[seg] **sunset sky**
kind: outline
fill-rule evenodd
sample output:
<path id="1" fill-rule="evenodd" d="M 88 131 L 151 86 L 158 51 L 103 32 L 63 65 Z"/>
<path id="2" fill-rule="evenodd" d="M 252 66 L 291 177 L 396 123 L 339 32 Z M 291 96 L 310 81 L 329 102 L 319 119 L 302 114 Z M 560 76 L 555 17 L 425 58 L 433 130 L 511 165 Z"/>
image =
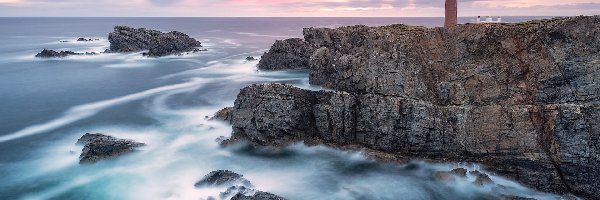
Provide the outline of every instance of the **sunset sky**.
<path id="1" fill-rule="evenodd" d="M 267 16 L 286 17 L 315 17 L 319 16 L 344 17 L 391 17 L 442 16 L 444 0 L 0 0 L 0 16 L 172 16 L 241 17 L 250 16 L 263 17 Z M 491 15 L 508 16 L 556 16 L 579 15 L 595 15 L 600 14 L 600 0 L 459 0 L 459 16 Z"/>

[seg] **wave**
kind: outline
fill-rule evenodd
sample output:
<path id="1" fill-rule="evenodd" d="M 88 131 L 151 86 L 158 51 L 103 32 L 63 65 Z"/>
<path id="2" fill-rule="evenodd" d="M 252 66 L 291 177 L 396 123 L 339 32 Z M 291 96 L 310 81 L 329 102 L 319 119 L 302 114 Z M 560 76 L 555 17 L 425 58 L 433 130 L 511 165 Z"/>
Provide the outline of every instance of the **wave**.
<path id="1" fill-rule="evenodd" d="M 159 87 L 128 95 L 116 98 L 73 107 L 68 110 L 58 118 L 45 123 L 30 126 L 13 133 L 1 136 L 0 137 L 0 143 L 38 134 L 56 129 L 69 124 L 92 116 L 103 110 L 113 106 L 122 104 L 147 97 L 152 96 L 165 91 L 174 90 L 191 87 L 194 87 L 202 83 L 199 79 L 192 79 L 191 81 L 183 83 Z"/>

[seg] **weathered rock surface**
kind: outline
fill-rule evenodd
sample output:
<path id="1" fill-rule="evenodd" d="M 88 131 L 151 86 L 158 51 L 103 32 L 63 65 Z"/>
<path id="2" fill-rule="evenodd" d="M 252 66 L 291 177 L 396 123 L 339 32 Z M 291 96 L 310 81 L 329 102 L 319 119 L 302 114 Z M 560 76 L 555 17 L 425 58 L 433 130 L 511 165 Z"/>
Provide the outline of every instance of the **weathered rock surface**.
<path id="1" fill-rule="evenodd" d="M 155 30 L 141 28 L 137 29 L 124 26 L 116 26 L 113 32 L 109 34 L 110 52 L 135 52 L 148 50 L 147 56 L 157 57 L 198 50 L 197 47 L 201 47 L 201 43 L 195 39 L 183 33 L 176 31 L 165 33 Z"/>
<path id="2" fill-rule="evenodd" d="M 69 56 L 74 55 L 85 55 L 82 53 L 78 53 L 70 51 L 62 51 L 58 52 L 53 50 L 45 49 L 43 49 L 40 53 L 36 54 L 35 57 L 42 58 L 60 58 Z"/>
<path id="3" fill-rule="evenodd" d="M 247 196 L 241 193 L 239 193 L 230 199 L 233 200 L 285 200 L 285 198 L 281 197 L 278 196 L 271 193 L 259 191 L 254 194 L 255 195 L 249 196 Z"/>
<path id="4" fill-rule="evenodd" d="M 233 107 L 226 107 L 216 112 L 214 116 L 210 119 L 213 120 L 221 120 L 226 122 L 230 122 L 231 123 Z"/>
<path id="5" fill-rule="evenodd" d="M 228 186 L 232 186 L 239 183 L 245 186 L 251 186 L 250 182 L 242 177 L 244 176 L 228 170 L 216 170 L 218 171 L 213 171 L 208 174 L 195 184 L 195 187 L 214 186 L 222 186 L 226 185 Z"/>
<path id="6" fill-rule="evenodd" d="M 283 200 L 284 198 L 278 196 L 273 194 L 256 190 L 252 184 L 240 174 L 227 170 L 216 170 L 218 171 L 213 171 L 208 174 L 195 184 L 197 188 L 201 187 L 224 186 L 228 187 L 226 191 L 220 193 L 220 199 L 243 200 Z"/>
<path id="7" fill-rule="evenodd" d="M 123 139 L 119 139 L 114 137 L 101 134 L 95 134 L 85 133 L 76 143 L 80 145 L 85 145 L 80 156 L 80 163 L 94 163 L 101 160 L 111 159 L 112 158 L 136 151 L 137 148 L 146 145 L 143 143 L 141 143 L 130 140 Z"/>
<path id="8" fill-rule="evenodd" d="M 316 48 L 310 58 L 310 82 L 339 92 L 308 91 L 284 85 L 256 85 L 242 89 L 236 101 L 232 119 L 234 138 L 243 138 L 257 145 L 278 146 L 300 141 L 319 142 L 337 145 L 356 145 L 406 158 L 475 162 L 484 164 L 492 171 L 512 178 L 543 191 L 574 194 L 591 199 L 600 199 L 600 61 L 600 16 L 560 18 L 516 24 L 467 24 L 448 29 L 442 28 L 428 28 L 397 25 L 378 27 L 354 26 L 335 29 L 311 28 L 304 30 L 305 41 Z"/>
<path id="9" fill-rule="evenodd" d="M 263 55 L 260 60 L 258 65 L 258 69 L 265 70 L 297 69 L 308 69 L 310 65 L 310 58 L 313 53 L 314 49 L 313 45 L 310 44 L 300 38 L 293 38 L 291 39 L 281 40 L 277 40 L 272 46 L 270 50 Z"/>

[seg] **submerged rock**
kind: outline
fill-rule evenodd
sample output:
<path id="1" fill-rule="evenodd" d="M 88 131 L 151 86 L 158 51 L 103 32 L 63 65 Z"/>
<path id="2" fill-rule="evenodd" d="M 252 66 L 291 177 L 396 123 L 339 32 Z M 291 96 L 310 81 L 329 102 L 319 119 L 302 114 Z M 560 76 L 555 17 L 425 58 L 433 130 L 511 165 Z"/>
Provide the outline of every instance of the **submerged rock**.
<path id="1" fill-rule="evenodd" d="M 265 70 L 297 69 L 308 69 L 310 62 L 310 58 L 314 50 L 313 46 L 302 39 L 298 38 L 294 38 L 290 39 L 282 40 L 277 40 L 272 46 L 270 50 L 263 55 L 260 60 L 258 65 L 258 69 Z"/>
<path id="2" fill-rule="evenodd" d="M 36 54 L 35 57 L 42 58 L 60 58 L 69 56 L 74 55 L 85 55 L 82 53 L 78 53 L 70 51 L 62 51 L 58 52 L 53 50 L 45 49 L 43 49 L 40 53 Z"/>
<path id="3" fill-rule="evenodd" d="M 98 161 L 103 160 L 110 159 L 122 155 L 133 152 L 139 147 L 145 146 L 145 144 L 133 141 L 132 140 L 120 139 L 111 136 L 100 134 L 94 134 L 86 133 L 76 143 L 80 145 L 85 145 L 80 156 L 80 163 L 94 163 Z"/>
<path id="4" fill-rule="evenodd" d="M 485 185 L 492 184 L 494 183 L 489 176 L 489 175 L 486 174 L 478 171 L 470 171 L 469 174 L 476 177 L 476 179 L 473 183 L 476 185 L 481 186 Z"/>
<path id="5" fill-rule="evenodd" d="M 182 52 L 197 51 L 201 51 L 196 47 L 201 47 L 201 43 L 195 39 L 190 37 L 186 34 L 176 31 L 165 33 L 155 30 L 141 28 L 137 29 L 125 26 L 116 26 L 113 32 L 109 34 L 110 52 L 135 52 L 148 50 L 147 56 L 153 57 L 157 57 L 184 53 Z"/>
<path id="6" fill-rule="evenodd" d="M 250 56 L 246 57 L 245 61 L 246 60 L 247 61 L 254 61 L 257 59 L 253 58 L 255 57 Z"/>
<path id="7" fill-rule="evenodd" d="M 467 172 L 467 170 L 463 168 L 457 168 L 450 171 L 443 171 L 434 173 L 434 178 L 437 180 L 447 182 L 451 182 L 455 181 L 455 178 L 456 176 L 461 177 L 465 177 Z"/>
<path id="8" fill-rule="evenodd" d="M 600 36 L 600 16 L 585 17 L 581 16 L 545 20 L 514 24 L 467 24 L 448 29 L 394 25 L 378 27 L 356 26 L 336 28 L 309 28 L 304 30 L 305 40 L 294 39 L 296 46 L 280 41 L 260 60 L 264 69 L 303 68 L 309 53 L 310 83 L 339 91 L 310 91 L 279 84 L 255 85 L 242 89 L 235 103 L 232 121 L 234 138 L 247 140 L 256 145 L 278 146 L 305 141 L 341 146 L 352 145 L 395 155 L 402 158 L 409 158 L 483 163 L 488 171 L 514 179 L 544 192 L 569 193 L 592 199 L 600 198 L 600 86 Z M 297 46 L 308 46 L 297 54 L 291 49 Z"/>

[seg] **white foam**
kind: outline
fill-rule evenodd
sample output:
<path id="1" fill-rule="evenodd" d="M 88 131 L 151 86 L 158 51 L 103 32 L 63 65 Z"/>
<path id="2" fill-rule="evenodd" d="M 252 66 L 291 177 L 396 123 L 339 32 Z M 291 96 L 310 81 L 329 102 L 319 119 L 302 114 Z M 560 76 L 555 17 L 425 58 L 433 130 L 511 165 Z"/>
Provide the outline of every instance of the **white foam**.
<path id="1" fill-rule="evenodd" d="M 0 143 L 49 131 L 88 117 L 92 116 L 101 111 L 109 107 L 122 104 L 154 95 L 162 92 L 195 86 L 197 86 L 200 82 L 196 79 L 191 81 L 183 83 L 160 87 L 128 95 L 113 99 L 91 103 L 74 107 L 65 112 L 62 116 L 58 118 L 45 123 L 35 125 L 27 127 L 19 131 L 6 135 L 0 136 Z"/>

